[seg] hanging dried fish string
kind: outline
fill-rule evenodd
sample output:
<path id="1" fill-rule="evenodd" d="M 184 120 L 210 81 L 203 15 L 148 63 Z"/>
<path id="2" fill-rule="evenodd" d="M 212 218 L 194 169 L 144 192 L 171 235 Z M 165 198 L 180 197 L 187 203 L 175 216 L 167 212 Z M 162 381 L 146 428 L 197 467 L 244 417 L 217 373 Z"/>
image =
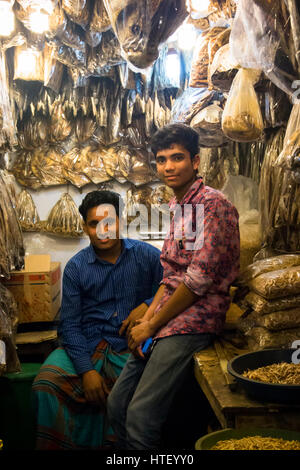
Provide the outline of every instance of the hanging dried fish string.
<path id="1" fill-rule="evenodd" d="M 28 191 L 22 190 L 18 196 L 17 200 L 16 209 L 21 226 L 23 231 L 38 231 L 40 228 L 40 219 L 35 205 L 31 195 Z"/>
<path id="2" fill-rule="evenodd" d="M 52 209 L 44 226 L 44 231 L 58 235 L 66 237 L 75 238 L 79 237 L 83 235 L 82 221 L 77 207 L 74 202 L 72 198 L 68 193 L 64 193 L 59 200 Z"/>

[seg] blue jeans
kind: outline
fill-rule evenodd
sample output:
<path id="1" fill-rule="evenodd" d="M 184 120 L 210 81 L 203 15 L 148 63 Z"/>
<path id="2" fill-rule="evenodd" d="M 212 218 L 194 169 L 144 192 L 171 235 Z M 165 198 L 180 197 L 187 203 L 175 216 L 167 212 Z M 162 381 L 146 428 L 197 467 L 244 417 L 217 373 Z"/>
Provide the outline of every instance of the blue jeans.
<path id="1" fill-rule="evenodd" d="M 154 449 L 159 447 L 162 427 L 167 417 L 168 412 L 175 394 L 183 382 L 189 369 L 189 365 L 194 353 L 205 348 L 212 342 L 214 335 L 210 334 L 195 334 L 193 335 L 178 335 L 159 339 L 155 345 L 150 357 L 147 361 L 135 357 L 131 355 L 108 397 L 107 408 L 109 419 L 118 439 L 118 447 L 123 449 L 142 450 Z"/>

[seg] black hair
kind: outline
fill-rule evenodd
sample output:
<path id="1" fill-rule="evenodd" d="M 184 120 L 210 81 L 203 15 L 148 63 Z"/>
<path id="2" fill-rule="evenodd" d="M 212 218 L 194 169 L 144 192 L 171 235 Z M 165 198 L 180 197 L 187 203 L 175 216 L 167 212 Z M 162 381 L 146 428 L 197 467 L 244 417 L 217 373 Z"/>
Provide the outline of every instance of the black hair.
<path id="1" fill-rule="evenodd" d="M 182 123 L 175 123 L 167 125 L 160 129 L 155 132 L 150 141 L 151 149 L 155 157 L 158 151 L 171 148 L 172 144 L 179 144 L 183 146 L 189 152 L 192 159 L 198 154 L 199 150 L 199 135 L 194 129 L 187 125 Z"/>
<path id="2" fill-rule="evenodd" d="M 120 219 L 124 208 L 124 204 L 120 194 L 113 191 L 105 190 L 97 190 L 91 192 L 86 195 L 79 207 L 79 211 L 85 222 L 86 220 L 89 209 L 93 208 L 102 204 L 111 204 L 115 208 L 116 214 Z"/>

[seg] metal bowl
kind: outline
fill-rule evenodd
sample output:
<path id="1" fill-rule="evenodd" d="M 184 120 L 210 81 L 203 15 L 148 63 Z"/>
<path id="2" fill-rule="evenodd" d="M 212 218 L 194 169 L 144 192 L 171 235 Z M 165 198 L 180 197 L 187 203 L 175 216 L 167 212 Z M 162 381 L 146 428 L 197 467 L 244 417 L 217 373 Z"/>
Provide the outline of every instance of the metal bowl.
<path id="1" fill-rule="evenodd" d="M 248 370 L 252 370 L 269 365 L 282 362 L 292 363 L 292 355 L 295 351 L 295 349 L 267 349 L 237 356 L 228 362 L 228 371 L 245 390 L 249 396 L 259 401 L 262 401 L 278 403 L 300 403 L 300 385 L 293 385 L 273 384 L 257 381 L 243 377 L 242 373 Z"/>

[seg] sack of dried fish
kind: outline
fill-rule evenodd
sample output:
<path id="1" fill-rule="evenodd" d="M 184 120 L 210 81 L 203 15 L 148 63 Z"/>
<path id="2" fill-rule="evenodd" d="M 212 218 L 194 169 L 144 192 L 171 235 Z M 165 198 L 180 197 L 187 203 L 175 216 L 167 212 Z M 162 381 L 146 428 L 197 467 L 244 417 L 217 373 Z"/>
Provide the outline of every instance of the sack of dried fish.
<path id="1" fill-rule="evenodd" d="M 90 183 L 92 183 L 86 175 L 85 175 L 83 170 L 85 163 L 81 156 L 82 148 L 74 147 L 62 157 L 62 176 L 68 181 L 77 187 L 80 188 Z"/>
<path id="2" fill-rule="evenodd" d="M 63 64 L 57 60 L 55 56 L 53 47 L 46 42 L 45 41 L 44 56 L 44 86 L 52 89 L 55 93 L 59 93 L 61 85 L 64 68 Z"/>
<path id="3" fill-rule="evenodd" d="M 271 331 L 276 331 L 288 329 L 293 328 L 300 328 L 300 307 L 281 311 L 271 313 L 264 315 L 259 315 L 255 312 L 251 313 L 247 318 L 248 320 L 251 319 L 254 321 L 254 326 L 258 326 L 266 328 Z"/>
<path id="4" fill-rule="evenodd" d="M 300 294 L 300 266 L 296 266 L 265 273 L 258 276 L 252 280 L 248 282 L 248 287 L 260 295 L 267 299 L 273 299 L 287 296 L 292 295 Z"/>
<path id="5" fill-rule="evenodd" d="M 162 43 L 173 33 L 184 20 L 187 15 L 185 0 L 144 0 L 132 2 L 131 0 L 126 0 L 122 2 L 118 0 L 103 0 L 107 12 L 113 29 L 121 46 L 124 57 L 136 68 L 143 69 L 152 64 L 157 58 L 159 54 L 158 47 Z"/>
<path id="6" fill-rule="evenodd" d="M 110 29 L 111 29 L 111 23 L 104 5 L 103 0 L 95 0 L 94 5 L 93 13 L 90 22 L 89 27 L 91 31 L 96 32 L 104 32 Z"/>
<path id="7" fill-rule="evenodd" d="M 210 48 L 210 41 L 217 38 L 220 34 L 229 36 L 230 32 L 227 28 L 214 27 L 203 32 L 198 38 L 194 49 L 192 61 L 190 77 L 189 86 L 198 88 L 207 87 L 208 85 L 208 77 L 209 63 L 211 63 L 213 59 L 214 55 L 218 49 L 218 47 L 215 49 L 212 44 Z"/>
<path id="8" fill-rule="evenodd" d="M 62 7 L 72 21 L 77 24 L 84 28 L 88 25 L 89 20 L 90 16 L 90 3 L 86 0 L 62 0 Z"/>
<path id="9" fill-rule="evenodd" d="M 297 175 L 300 175 L 300 111 L 300 104 L 294 104 L 288 123 L 283 145 L 283 149 L 274 164 L 276 166 L 284 168 L 286 170 L 291 170 L 296 176 L 295 182 L 299 184 L 300 180 L 297 179 Z"/>
<path id="10" fill-rule="evenodd" d="M 254 141 L 260 138 L 264 129 L 263 120 L 256 93 L 253 84 L 257 79 L 257 71 L 253 70 L 240 69 L 235 77 L 223 112 L 222 121 L 222 130 L 227 137 L 233 140 L 241 142 L 247 142 Z"/>
<path id="11" fill-rule="evenodd" d="M 64 193 L 59 200 L 52 209 L 44 225 L 43 230 L 50 233 L 60 236 L 66 237 L 75 238 L 79 237 L 83 235 L 82 220 L 77 207 L 72 198 L 68 193 Z"/>
<path id="12" fill-rule="evenodd" d="M 114 66 L 125 63 L 125 59 L 122 57 L 119 43 L 112 31 L 108 31 L 102 35 L 102 39 L 99 45 L 89 51 L 87 62 L 87 68 L 91 75 L 96 76 L 101 76 L 108 72 L 109 69 Z"/>
<path id="13" fill-rule="evenodd" d="M 32 155 L 32 159 L 31 166 L 33 172 L 40 182 L 42 186 L 46 187 L 51 186 L 66 184 L 67 181 L 62 174 L 62 160 L 65 152 L 63 150 L 59 145 L 43 147 L 34 150 Z"/>
<path id="14" fill-rule="evenodd" d="M 44 82 L 44 58 L 43 51 L 36 49 L 32 47 L 27 47 L 27 43 L 15 47 L 14 56 L 14 73 L 13 80 L 35 81 Z M 26 67 L 23 65 L 26 64 Z"/>
<path id="15" fill-rule="evenodd" d="M 289 296 L 276 299 L 272 300 L 267 300 L 254 292 L 249 292 L 244 299 L 244 304 L 251 307 L 257 314 L 263 315 L 275 312 L 280 311 L 297 308 L 300 308 L 300 295 Z"/>
<path id="16" fill-rule="evenodd" d="M 89 178 L 89 180 L 95 184 L 99 184 L 110 180 L 112 178 L 107 174 L 103 160 L 105 157 L 105 153 L 102 148 L 98 147 L 94 148 L 95 147 L 89 145 L 82 149 L 81 153 L 82 169 L 83 173 Z"/>
<path id="17" fill-rule="evenodd" d="M 87 30 L 86 32 L 85 30 L 85 36 L 84 34 L 85 42 L 92 48 L 93 48 L 97 47 L 100 43 L 102 39 L 102 33 L 90 31 L 91 30 Z"/>
<path id="18" fill-rule="evenodd" d="M 41 183 L 32 170 L 32 165 L 33 151 L 17 151 L 14 162 L 11 170 L 16 179 L 20 185 L 33 189 L 37 189 L 41 187 Z"/>
<path id="19" fill-rule="evenodd" d="M 246 284 L 253 279 L 262 274 L 269 272 L 287 268 L 287 267 L 298 266 L 300 265 L 300 254 L 285 254 L 268 258 L 254 262 L 241 272 L 238 278 L 238 284 Z"/>
<path id="20" fill-rule="evenodd" d="M 248 345 L 251 350 L 269 349 L 286 348 L 290 348 L 293 342 L 299 339 L 300 335 L 300 328 L 290 328 L 285 330 L 277 331 L 269 331 L 268 329 L 261 327 L 252 327 L 246 334 L 245 332 L 245 337 L 247 337 Z"/>
<path id="21" fill-rule="evenodd" d="M 40 219 L 34 202 L 29 192 L 25 190 L 22 190 L 17 197 L 16 208 L 17 213 L 20 224 L 23 231 L 38 231 L 40 228 Z"/>

